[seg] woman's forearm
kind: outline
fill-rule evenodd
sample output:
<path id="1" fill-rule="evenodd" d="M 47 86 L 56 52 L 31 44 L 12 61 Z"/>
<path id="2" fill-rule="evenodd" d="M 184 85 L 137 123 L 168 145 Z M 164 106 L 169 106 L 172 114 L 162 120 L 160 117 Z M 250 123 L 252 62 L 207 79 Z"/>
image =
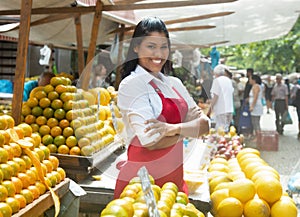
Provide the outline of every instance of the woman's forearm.
<path id="1" fill-rule="evenodd" d="M 145 146 L 144 147 L 150 150 L 161 149 L 169 147 L 177 143 L 183 139 L 183 138 L 185 138 L 180 135 L 176 135 L 174 136 L 170 136 L 164 137 L 157 142 L 154 142 Z"/>
<path id="2" fill-rule="evenodd" d="M 209 120 L 207 116 L 202 115 L 201 117 L 191 121 L 183 123 L 178 124 L 179 126 L 179 134 L 183 136 L 184 137 L 188 137 L 197 138 L 209 132 Z"/>

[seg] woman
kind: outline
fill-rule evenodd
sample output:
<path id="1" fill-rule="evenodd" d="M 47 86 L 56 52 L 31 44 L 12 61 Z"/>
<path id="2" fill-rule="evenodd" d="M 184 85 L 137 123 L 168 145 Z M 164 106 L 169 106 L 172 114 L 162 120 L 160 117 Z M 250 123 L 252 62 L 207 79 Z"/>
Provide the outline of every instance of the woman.
<path id="1" fill-rule="evenodd" d="M 145 18 L 136 27 L 129 48 L 127 57 L 122 69 L 122 75 L 123 79 L 119 86 L 118 95 L 118 105 L 122 113 L 123 120 L 126 127 L 129 146 L 127 152 L 127 161 L 121 166 L 115 189 L 115 198 L 118 198 L 123 189 L 133 177 L 137 176 L 137 172 L 142 166 L 146 167 L 150 175 L 154 177 L 155 183 L 160 186 L 169 181 L 174 182 L 180 190 L 187 193 L 187 189 L 183 179 L 183 148 L 182 141 L 184 137 L 198 137 L 209 131 L 209 121 L 207 117 L 203 115 L 179 79 L 166 75 L 172 71 L 172 66 L 170 60 L 170 44 L 169 35 L 165 25 L 159 18 Z"/>
<path id="2" fill-rule="evenodd" d="M 251 113 L 251 119 L 255 135 L 257 135 L 261 129 L 260 126 L 260 117 L 263 113 L 262 96 L 262 92 L 263 94 L 261 78 L 257 75 L 252 75 L 249 81 L 252 86 L 252 87 L 249 94 L 249 110 Z"/>

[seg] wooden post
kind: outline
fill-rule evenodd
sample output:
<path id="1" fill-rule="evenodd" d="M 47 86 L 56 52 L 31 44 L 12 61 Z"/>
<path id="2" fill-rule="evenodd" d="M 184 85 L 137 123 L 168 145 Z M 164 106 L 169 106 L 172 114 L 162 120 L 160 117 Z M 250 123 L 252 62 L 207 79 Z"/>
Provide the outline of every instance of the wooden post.
<path id="1" fill-rule="evenodd" d="M 23 96 L 24 84 L 25 80 L 26 66 L 29 39 L 30 27 L 31 14 L 32 4 L 32 0 L 22 0 L 21 5 L 20 21 L 19 38 L 17 51 L 16 62 L 16 68 L 14 82 L 14 87 L 12 103 L 12 115 L 15 121 L 15 124 L 18 125 L 21 121 L 21 116 Z"/>
<path id="2" fill-rule="evenodd" d="M 121 81 L 121 66 L 123 62 L 121 61 L 124 61 L 120 58 L 122 58 L 123 48 L 124 32 L 125 31 L 121 31 L 119 34 L 119 38 L 118 55 L 118 61 L 116 71 L 116 72 L 115 89 L 118 90 L 119 85 Z M 123 24 L 121 24 L 121 29 L 124 29 L 125 27 L 125 25 Z"/>
<path id="3" fill-rule="evenodd" d="M 76 31 L 77 44 L 78 58 L 78 72 L 79 76 L 80 76 L 84 68 L 84 59 L 83 42 L 82 33 L 81 18 L 80 14 L 76 16 L 74 20 L 75 21 Z"/>
<path id="4" fill-rule="evenodd" d="M 87 91 L 89 83 L 90 79 L 90 75 L 92 70 L 93 65 L 92 61 L 94 57 L 95 53 L 97 40 L 98 34 L 99 26 L 102 16 L 102 5 L 103 7 L 101 0 L 97 0 L 96 5 L 96 11 L 95 11 L 93 23 L 91 33 L 91 37 L 89 46 L 87 59 L 86 62 L 86 66 L 84 76 L 80 76 L 82 77 L 81 88 Z"/>

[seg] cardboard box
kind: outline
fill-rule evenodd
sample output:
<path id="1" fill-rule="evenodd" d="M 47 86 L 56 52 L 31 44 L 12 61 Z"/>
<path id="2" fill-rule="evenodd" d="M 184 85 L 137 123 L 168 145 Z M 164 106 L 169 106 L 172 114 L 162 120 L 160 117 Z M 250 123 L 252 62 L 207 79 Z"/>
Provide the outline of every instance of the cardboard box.
<path id="1" fill-rule="evenodd" d="M 276 131 L 262 131 L 258 133 L 257 138 L 257 147 L 259 150 L 266 151 L 278 151 L 278 132 Z"/>

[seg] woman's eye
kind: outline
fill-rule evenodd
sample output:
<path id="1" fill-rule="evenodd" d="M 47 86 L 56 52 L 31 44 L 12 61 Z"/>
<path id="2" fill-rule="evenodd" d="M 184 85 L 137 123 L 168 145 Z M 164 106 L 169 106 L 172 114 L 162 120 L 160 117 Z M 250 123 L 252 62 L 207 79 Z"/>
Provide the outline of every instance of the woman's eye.
<path id="1" fill-rule="evenodd" d="M 154 49 L 156 47 L 152 45 L 148 45 L 149 50 L 150 49 Z"/>

